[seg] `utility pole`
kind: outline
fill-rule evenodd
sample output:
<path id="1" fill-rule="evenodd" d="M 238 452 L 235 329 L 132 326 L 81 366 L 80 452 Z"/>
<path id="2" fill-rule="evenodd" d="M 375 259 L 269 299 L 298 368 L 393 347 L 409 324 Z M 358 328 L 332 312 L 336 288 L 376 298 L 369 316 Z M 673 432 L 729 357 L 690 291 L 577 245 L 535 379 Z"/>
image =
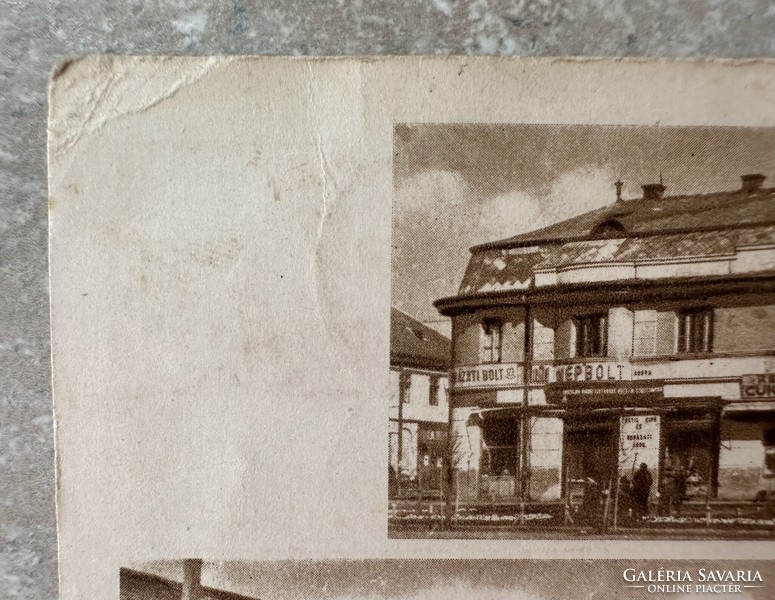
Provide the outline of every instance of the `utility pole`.
<path id="1" fill-rule="evenodd" d="M 446 482 L 447 486 L 446 495 L 445 519 L 448 527 L 451 528 L 452 524 L 453 506 L 452 492 L 454 484 L 455 494 L 454 492 L 456 506 L 459 501 L 459 489 L 457 485 L 454 471 L 455 465 L 455 455 L 456 440 L 454 426 L 453 397 L 452 388 L 454 380 L 454 374 L 455 354 L 454 350 L 455 336 L 455 319 L 452 319 L 451 337 L 452 341 L 449 347 L 449 358 L 447 386 L 445 392 L 447 403 L 447 410 L 446 469 Z"/>
<path id="2" fill-rule="evenodd" d="M 403 409 L 407 392 L 409 387 L 410 375 L 407 371 L 401 368 L 399 376 L 398 422 L 398 440 L 396 473 L 397 477 L 396 489 L 398 498 L 401 499 L 402 487 L 402 470 L 403 448 L 403 428 L 404 422 L 403 413 Z"/>
<path id="3" fill-rule="evenodd" d="M 532 376 L 533 322 L 531 307 L 528 303 L 525 307 L 523 373 L 523 399 L 522 414 L 520 420 L 520 494 L 522 506 L 525 501 L 530 499 L 529 486 L 529 450 L 528 437 L 531 433 L 530 420 L 528 409 L 530 396 L 530 387 Z"/>
<path id="4" fill-rule="evenodd" d="M 450 390 L 452 383 L 452 375 L 451 371 L 446 392 L 446 397 L 448 406 L 447 423 L 446 455 L 446 499 L 445 516 L 448 526 L 451 526 L 453 511 L 452 501 L 453 502 L 452 494 L 453 484 L 455 487 L 455 501 L 457 504 L 459 489 L 455 483 L 454 464 L 455 442 L 455 435 L 453 417 L 453 410 L 452 395 Z"/>

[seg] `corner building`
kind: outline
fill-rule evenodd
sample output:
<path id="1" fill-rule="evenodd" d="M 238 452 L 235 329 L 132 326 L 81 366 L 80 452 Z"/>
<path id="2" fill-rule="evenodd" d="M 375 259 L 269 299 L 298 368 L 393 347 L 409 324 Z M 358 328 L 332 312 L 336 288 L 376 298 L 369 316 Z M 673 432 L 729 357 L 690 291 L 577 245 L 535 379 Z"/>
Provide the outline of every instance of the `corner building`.
<path id="1" fill-rule="evenodd" d="M 667 196 L 663 184 L 645 185 L 643 198 L 622 201 L 539 230 L 474 247 L 458 294 L 435 302 L 439 312 L 452 318 L 452 438 L 450 442 L 456 489 L 461 500 L 572 501 L 579 489 L 592 480 L 603 490 L 645 462 L 653 476 L 652 496 L 665 489 L 667 475 L 680 468 L 688 474 L 686 495 L 690 500 L 749 501 L 771 498 L 775 433 L 775 190 L 764 186 L 764 175 L 744 175 L 739 190 L 699 195 Z"/>

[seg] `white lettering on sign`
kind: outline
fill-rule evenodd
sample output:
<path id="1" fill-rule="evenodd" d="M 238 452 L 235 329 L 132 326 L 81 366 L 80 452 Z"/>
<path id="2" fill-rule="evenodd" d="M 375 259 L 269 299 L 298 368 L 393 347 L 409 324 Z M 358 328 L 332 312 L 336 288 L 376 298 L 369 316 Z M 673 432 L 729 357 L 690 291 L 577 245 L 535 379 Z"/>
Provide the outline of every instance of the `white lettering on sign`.
<path id="1" fill-rule="evenodd" d="M 617 363 L 605 362 L 593 363 L 578 363 L 555 367 L 553 371 L 554 377 L 553 382 L 599 381 L 615 381 L 628 380 L 632 379 L 632 371 L 630 363 Z"/>
<path id="2" fill-rule="evenodd" d="M 476 366 L 458 367 L 453 370 L 453 386 L 458 389 L 491 387 L 523 385 L 523 370 L 521 365 L 515 364 L 485 364 Z"/>
<path id="3" fill-rule="evenodd" d="M 630 415 L 620 417 L 620 443 L 619 472 L 631 479 L 634 471 L 638 469 L 641 463 L 645 463 L 651 472 L 654 482 L 658 481 L 657 472 L 659 461 L 660 431 L 660 415 Z M 652 493 L 656 492 L 656 483 L 652 488 Z"/>
<path id="4" fill-rule="evenodd" d="M 741 399 L 756 399 L 775 398 L 775 373 L 761 374 L 743 375 L 741 378 Z"/>

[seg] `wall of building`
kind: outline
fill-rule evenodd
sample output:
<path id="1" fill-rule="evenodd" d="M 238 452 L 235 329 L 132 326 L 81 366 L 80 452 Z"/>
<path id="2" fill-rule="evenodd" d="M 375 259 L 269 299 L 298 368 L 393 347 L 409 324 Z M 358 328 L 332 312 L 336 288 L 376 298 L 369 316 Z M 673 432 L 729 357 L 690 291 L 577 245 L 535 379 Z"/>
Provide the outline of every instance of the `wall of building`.
<path id="1" fill-rule="evenodd" d="M 677 313 L 682 310 L 704 306 L 712 307 L 714 315 L 713 332 L 713 352 L 720 353 L 775 351 L 775 306 L 771 297 L 753 294 L 745 297 L 709 297 L 701 300 L 682 302 L 660 302 L 647 305 L 610 306 L 604 305 L 592 305 L 566 308 L 539 307 L 533 311 L 533 352 L 535 361 L 562 361 L 574 358 L 576 337 L 574 317 L 591 314 L 604 313 L 608 315 L 608 358 L 625 359 L 631 357 L 663 356 L 676 354 Z M 496 317 L 504 320 L 501 363 L 521 362 L 524 357 L 524 314 L 522 310 L 507 309 L 483 311 L 455 317 L 453 331 L 454 365 L 475 365 L 481 363 L 482 323 L 486 318 Z"/>
<path id="2" fill-rule="evenodd" d="M 775 350 L 775 307 L 770 296 L 758 294 L 750 294 L 743 297 L 737 296 L 717 296 L 682 302 L 664 302 L 643 306 L 634 306 L 634 321 L 633 352 L 635 356 L 667 355 L 676 354 L 677 312 L 688 308 L 713 307 L 713 353 L 722 353 L 770 351 Z"/>
<path id="3" fill-rule="evenodd" d="M 446 423 L 448 418 L 448 397 L 449 381 L 447 373 L 422 371 L 405 369 L 409 378 L 409 383 L 406 393 L 402 418 L 406 421 L 424 421 L 440 423 Z M 400 395 L 400 371 L 396 369 L 390 369 L 390 384 L 389 409 L 390 419 L 398 419 L 398 406 Z M 431 405 L 431 391 L 432 379 L 436 379 L 438 383 L 435 393 L 436 405 Z"/>
<path id="4" fill-rule="evenodd" d="M 681 398 L 718 398 L 733 402 L 740 402 L 740 378 L 743 374 L 772 373 L 775 348 L 775 304 L 769 294 L 752 294 L 702 297 L 686 302 L 665 301 L 612 307 L 604 305 L 573 307 L 543 306 L 532 309 L 534 366 L 569 363 L 575 364 L 575 317 L 604 312 L 608 317 L 607 355 L 601 361 L 611 361 L 631 367 L 624 379 L 656 380 L 665 398 L 674 398 L 679 406 Z M 752 500 L 763 490 L 768 490 L 772 482 L 764 477 L 765 429 L 773 427 L 770 417 L 755 418 L 749 415 L 743 420 L 722 419 L 721 445 L 712 451 L 705 447 L 712 434 L 696 435 L 696 448 L 682 447 L 681 435 L 669 433 L 674 427 L 684 427 L 672 417 L 665 419 L 663 447 L 669 446 L 679 462 L 689 455 L 706 471 L 718 452 L 718 500 Z M 530 444 L 531 494 L 537 500 L 558 499 L 561 486 L 563 446 L 563 422 L 559 419 L 540 419 L 533 423 Z M 503 363 L 521 362 L 525 328 L 520 327 L 521 310 L 484 311 L 455 318 L 455 365 L 474 365 L 478 364 L 483 318 L 497 317 L 510 325 L 503 328 Z M 508 386 L 497 380 L 483 379 L 480 388 L 457 394 L 455 414 L 460 433 L 481 445 L 482 431 L 470 423 L 463 427 L 462 422 L 475 408 L 520 404 L 524 397 L 520 378 Z M 713 308 L 712 353 L 708 356 L 688 355 L 677 361 L 678 313 L 683 310 L 706 307 Z M 456 472 L 461 481 L 464 497 L 474 498 L 482 494 L 481 449 L 478 445 L 456 462 Z M 708 473 L 703 473 L 701 482 L 693 487 L 696 496 L 703 501 L 708 489 Z M 531 389 L 531 398 L 536 399 L 543 388 Z M 654 469 L 655 480 L 661 476 L 656 465 Z M 505 350 L 511 345 L 514 355 Z M 661 380 L 669 381 L 662 387 Z"/>
<path id="5" fill-rule="evenodd" d="M 724 500 L 754 500 L 760 491 L 768 490 L 770 483 L 764 476 L 765 447 L 763 441 L 764 429 L 768 426 L 765 420 L 741 420 L 722 419 L 718 485 L 718 498 Z"/>
<path id="6" fill-rule="evenodd" d="M 453 360 L 455 365 L 474 365 L 482 363 L 480 353 L 483 334 L 482 324 L 486 318 L 499 318 L 503 324 L 501 345 L 502 355 L 501 363 L 521 362 L 524 358 L 524 312 L 521 308 L 483 311 L 454 317 L 453 322 Z"/>
<path id="7" fill-rule="evenodd" d="M 454 479 L 454 485 L 460 501 L 473 500 L 478 499 L 479 475 L 479 469 L 481 457 L 481 431 L 479 426 L 471 422 L 470 418 L 476 407 L 453 408 L 452 423 L 453 438 L 451 442 Z"/>
<path id="8" fill-rule="evenodd" d="M 400 469 L 398 469 L 398 455 L 399 443 L 398 438 L 399 422 L 391 420 L 389 423 L 389 448 L 390 464 L 396 474 L 401 473 L 405 479 L 416 480 L 418 463 L 418 454 L 419 424 L 415 422 L 404 422 L 402 427 L 401 454 L 401 460 Z"/>
<path id="9" fill-rule="evenodd" d="M 714 309 L 714 351 L 718 352 L 763 351 L 775 349 L 775 305 L 769 304 L 749 306 L 723 307 Z"/>
<path id="10" fill-rule="evenodd" d="M 530 421 L 530 430 L 531 436 L 529 446 L 530 454 L 529 459 L 530 473 L 530 498 L 543 501 L 559 500 L 561 496 L 562 482 L 563 440 L 563 422 L 561 418 L 543 417 L 532 417 Z"/>
<path id="11" fill-rule="evenodd" d="M 434 372 L 409 369 L 391 368 L 390 375 L 389 416 L 390 416 L 389 437 L 390 464 L 396 473 L 401 472 L 406 479 L 415 480 L 418 472 L 419 449 L 421 429 L 426 425 L 445 428 L 448 420 L 448 377 L 445 372 Z M 401 396 L 400 388 L 402 369 L 406 374 L 408 381 L 401 417 L 403 424 L 401 463 L 399 471 L 398 464 L 399 403 Z M 435 393 L 436 405 L 431 404 L 432 380 L 439 381 Z"/>

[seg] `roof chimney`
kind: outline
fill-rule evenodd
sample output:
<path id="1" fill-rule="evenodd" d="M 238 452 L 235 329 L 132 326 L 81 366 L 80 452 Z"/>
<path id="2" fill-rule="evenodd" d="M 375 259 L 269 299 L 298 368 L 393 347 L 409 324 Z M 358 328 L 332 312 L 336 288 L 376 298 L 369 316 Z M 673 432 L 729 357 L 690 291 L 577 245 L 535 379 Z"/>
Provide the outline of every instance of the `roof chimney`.
<path id="1" fill-rule="evenodd" d="M 657 200 L 661 199 L 664 192 L 667 188 L 661 183 L 656 183 L 654 184 L 646 184 L 641 186 L 643 190 L 643 200 Z"/>
<path id="2" fill-rule="evenodd" d="M 621 203 L 622 199 L 621 194 L 624 183 L 619 179 L 616 179 L 618 180 L 614 183 L 616 190 L 616 201 Z"/>
<path id="3" fill-rule="evenodd" d="M 742 186 L 740 191 L 748 192 L 752 192 L 761 189 L 763 185 L 764 180 L 766 179 L 765 175 L 759 174 L 747 174 L 741 176 Z"/>

